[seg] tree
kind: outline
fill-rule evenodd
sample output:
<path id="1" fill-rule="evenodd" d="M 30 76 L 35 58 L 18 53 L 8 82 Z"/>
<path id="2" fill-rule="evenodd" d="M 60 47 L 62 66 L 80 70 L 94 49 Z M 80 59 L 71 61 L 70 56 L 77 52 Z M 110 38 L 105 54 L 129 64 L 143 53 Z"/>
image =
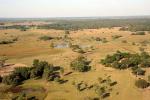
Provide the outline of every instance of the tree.
<path id="1" fill-rule="evenodd" d="M 50 64 L 50 65 L 44 67 L 44 71 L 42 77 L 46 79 L 47 80 L 51 79 L 50 78 L 50 77 L 54 71 L 53 65 Z"/>
<path id="2" fill-rule="evenodd" d="M 72 61 L 70 65 L 72 69 L 80 72 L 85 72 L 90 70 L 92 68 L 89 66 L 90 62 L 88 61 L 87 60 L 85 57 L 81 56 L 79 56 L 79 57 Z"/>
<path id="3" fill-rule="evenodd" d="M 13 73 L 19 74 L 19 76 L 20 76 L 22 80 L 26 80 L 30 78 L 30 74 L 31 68 L 27 67 L 18 67 L 17 69 L 16 67 Z"/>

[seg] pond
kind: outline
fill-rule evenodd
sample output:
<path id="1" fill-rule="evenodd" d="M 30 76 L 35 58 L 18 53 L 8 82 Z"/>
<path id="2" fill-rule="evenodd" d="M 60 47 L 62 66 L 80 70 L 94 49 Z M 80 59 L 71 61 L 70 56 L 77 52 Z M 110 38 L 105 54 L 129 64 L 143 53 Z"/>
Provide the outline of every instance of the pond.
<path id="1" fill-rule="evenodd" d="M 53 47 L 56 48 L 69 48 L 69 43 L 63 43 L 59 44 L 57 44 Z"/>

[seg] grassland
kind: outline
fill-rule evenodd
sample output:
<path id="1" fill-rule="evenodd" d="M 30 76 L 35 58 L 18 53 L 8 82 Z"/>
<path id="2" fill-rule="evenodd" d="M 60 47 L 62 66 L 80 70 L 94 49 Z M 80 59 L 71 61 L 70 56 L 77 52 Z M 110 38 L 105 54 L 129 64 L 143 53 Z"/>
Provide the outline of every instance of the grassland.
<path id="1" fill-rule="evenodd" d="M 47 82 L 43 79 L 35 80 L 28 80 L 24 82 L 21 86 L 24 88 L 30 88 L 28 87 L 37 88 L 44 88 L 45 92 L 42 93 L 37 91 L 33 92 L 31 91 L 30 95 L 37 95 L 40 100 L 44 99 L 47 100 L 88 100 L 89 97 L 98 97 L 93 90 L 87 90 L 80 92 L 72 85 L 72 81 L 84 81 L 90 84 L 94 84 L 97 80 L 98 77 L 102 77 L 107 75 L 111 75 L 112 79 L 117 81 L 118 83 L 113 90 L 109 98 L 106 98 L 106 100 L 148 100 L 150 91 L 147 89 L 141 90 L 135 87 L 134 82 L 138 78 L 131 74 L 130 70 L 118 70 L 110 68 L 105 67 L 100 64 L 100 59 L 104 58 L 107 54 L 111 54 L 117 51 L 117 50 L 129 52 L 133 53 L 140 52 L 139 47 L 145 48 L 145 51 L 150 52 L 150 35 L 147 31 L 145 35 L 130 35 L 133 33 L 129 31 L 119 31 L 119 27 L 114 27 L 116 28 L 86 29 L 75 31 L 70 31 L 69 38 L 71 38 L 69 41 L 73 44 L 75 44 L 86 47 L 92 46 L 93 49 L 88 52 L 84 54 L 91 61 L 92 71 L 84 73 L 74 72 L 68 76 L 64 76 L 64 79 L 68 80 L 68 82 L 64 84 L 58 84 L 54 82 Z M 16 37 L 19 39 L 15 43 L 4 45 L 0 45 L 0 56 L 4 56 L 8 57 L 7 63 L 14 64 L 20 63 L 29 66 L 32 64 L 33 59 L 45 60 L 55 65 L 55 66 L 59 66 L 64 67 L 66 73 L 70 71 L 70 62 L 77 57 L 79 53 L 74 52 L 69 48 L 51 48 L 50 45 L 52 43 L 57 44 L 65 42 L 63 39 L 53 39 L 49 41 L 45 41 L 39 40 L 39 36 L 40 37 L 45 35 L 53 37 L 64 37 L 64 30 L 56 30 L 48 29 L 50 30 L 42 29 L 31 29 L 23 32 L 19 30 L 13 29 L 9 29 L 7 30 L 0 30 L 0 39 L 11 39 L 12 37 Z M 104 43 L 95 40 L 97 37 L 101 38 L 105 38 L 109 42 Z M 146 75 L 142 77 L 145 78 L 150 74 L 150 69 L 147 68 Z M 0 94 L 0 99 L 2 97 L 7 99 L 8 95 L 13 94 L 4 94 L 6 95 Z M 143 41 L 149 41 L 146 46 L 142 46 L 141 43 Z M 111 38 L 115 35 L 119 35 L 123 37 L 116 39 Z M 10 86 L 5 86 L 1 83 L 1 87 L 7 88 Z M 126 43 L 122 42 L 122 41 L 126 40 Z M 134 41 L 135 45 L 132 45 Z M 88 48 L 84 49 L 88 51 Z"/>

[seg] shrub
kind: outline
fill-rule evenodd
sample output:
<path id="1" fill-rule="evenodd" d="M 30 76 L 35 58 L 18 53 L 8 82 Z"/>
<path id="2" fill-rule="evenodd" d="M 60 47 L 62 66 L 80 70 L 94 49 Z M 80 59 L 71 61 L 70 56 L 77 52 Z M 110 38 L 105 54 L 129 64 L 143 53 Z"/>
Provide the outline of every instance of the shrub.
<path id="1" fill-rule="evenodd" d="M 113 34 L 112 39 L 117 39 L 123 36 L 120 35 L 114 35 Z"/>
<path id="2" fill-rule="evenodd" d="M 136 43 L 134 42 L 132 42 L 132 45 L 136 45 Z"/>
<path id="3" fill-rule="evenodd" d="M 132 73 L 136 75 L 145 75 L 145 70 L 140 69 L 142 68 L 137 67 L 133 67 L 132 69 Z"/>
<path id="4" fill-rule="evenodd" d="M 62 66 L 60 69 L 60 73 L 63 74 L 64 72 L 64 68 Z"/>
<path id="5" fill-rule="evenodd" d="M 72 61 L 70 65 L 72 69 L 80 72 L 85 72 L 90 70 L 91 68 L 89 65 L 90 62 L 86 60 L 88 59 L 84 58 L 86 57 L 80 56 L 78 58 Z"/>
<path id="6" fill-rule="evenodd" d="M 67 30 L 66 29 L 65 34 L 70 34 L 69 30 Z"/>
<path id="7" fill-rule="evenodd" d="M 126 40 L 122 40 L 122 43 L 127 43 L 127 41 Z"/>
<path id="8" fill-rule="evenodd" d="M 43 36 L 38 39 L 46 41 L 53 39 L 52 37 L 48 36 Z"/>
<path id="9" fill-rule="evenodd" d="M 9 40 L 2 40 L 4 41 L 0 41 L 0 44 L 8 44 L 15 43 L 13 41 Z"/>
<path id="10" fill-rule="evenodd" d="M 5 65 L 5 63 L 8 59 L 5 57 L 0 57 L 0 67 L 4 67 Z"/>
<path id="11" fill-rule="evenodd" d="M 0 83 L 1 83 L 3 78 L 0 76 Z"/>
<path id="12" fill-rule="evenodd" d="M 141 31 L 134 33 L 130 34 L 132 35 L 145 35 L 145 32 Z"/>
<path id="13" fill-rule="evenodd" d="M 143 88 L 141 89 L 146 88 L 150 85 L 149 84 L 146 80 L 142 79 L 138 79 L 135 83 L 135 85 L 139 88 Z"/>
<path id="14" fill-rule="evenodd" d="M 2 83 L 9 85 L 15 85 L 15 86 L 20 84 L 22 81 L 21 76 L 20 78 L 19 74 L 14 73 L 3 77 Z"/>
<path id="15" fill-rule="evenodd" d="M 148 75 L 148 80 L 150 83 L 150 75 Z"/>
<path id="16" fill-rule="evenodd" d="M 100 41 L 102 41 L 102 43 L 107 43 L 108 42 L 106 38 L 104 38 Z"/>

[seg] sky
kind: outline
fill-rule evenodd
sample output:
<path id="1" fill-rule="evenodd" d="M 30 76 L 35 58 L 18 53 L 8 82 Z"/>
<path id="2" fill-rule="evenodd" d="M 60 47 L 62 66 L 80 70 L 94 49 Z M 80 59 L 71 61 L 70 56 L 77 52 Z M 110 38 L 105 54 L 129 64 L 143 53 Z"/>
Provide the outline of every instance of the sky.
<path id="1" fill-rule="evenodd" d="M 4 17 L 13 18 L 17 17 L 24 18 L 33 18 L 38 17 L 36 18 L 45 17 L 87 17 L 106 16 L 131 16 L 146 15 L 150 15 L 150 0 L 0 0 L 0 17 Z"/>

